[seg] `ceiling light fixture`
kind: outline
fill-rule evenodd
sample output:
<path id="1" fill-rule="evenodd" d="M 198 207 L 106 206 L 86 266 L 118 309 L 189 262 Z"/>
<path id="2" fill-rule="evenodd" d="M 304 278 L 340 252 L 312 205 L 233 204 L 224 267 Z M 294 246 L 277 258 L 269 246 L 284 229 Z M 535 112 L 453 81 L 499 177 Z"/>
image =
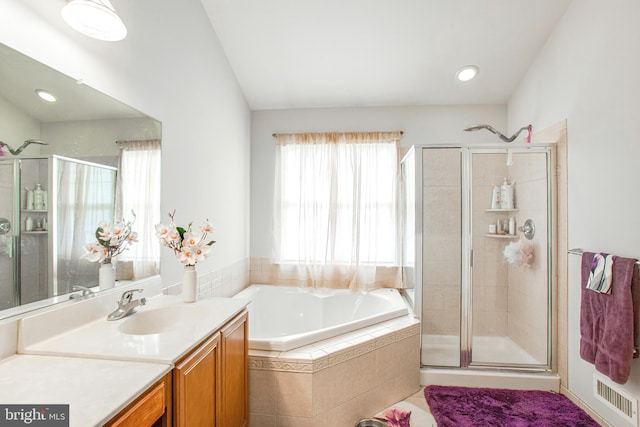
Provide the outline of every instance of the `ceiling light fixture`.
<path id="1" fill-rule="evenodd" d="M 54 95 L 47 91 L 42 89 L 36 89 L 35 92 L 40 98 L 46 101 L 51 102 L 56 102 L 57 99 Z"/>
<path id="2" fill-rule="evenodd" d="M 455 74 L 457 79 L 462 82 L 466 82 L 471 80 L 476 77 L 479 72 L 478 66 L 473 65 L 468 65 L 459 69 Z"/>
<path id="3" fill-rule="evenodd" d="M 123 22 L 114 9 L 109 0 L 70 0 L 63 8 L 61 12 L 63 19 L 73 28 L 81 33 L 93 38 L 106 41 L 118 41 L 124 39 L 127 34 L 127 30 Z"/>

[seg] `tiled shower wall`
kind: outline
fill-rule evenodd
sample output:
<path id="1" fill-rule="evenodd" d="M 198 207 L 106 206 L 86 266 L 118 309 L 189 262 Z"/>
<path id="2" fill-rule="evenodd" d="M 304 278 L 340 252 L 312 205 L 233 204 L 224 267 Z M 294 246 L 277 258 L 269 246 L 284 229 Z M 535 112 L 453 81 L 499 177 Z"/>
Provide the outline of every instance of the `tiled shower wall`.
<path id="1" fill-rule="evenodd" d="M 460 325 L 460 287 L 461 243 L 460 239 L 461 221 L 461 206 L 460 187 L 461 183 L 460 162 L 460 149 L 422 149 L 423 169 L 423 308 L 422 310 L 423 334 L 450 335 L 459 335 Z"/>
<path id="2" fill-rule="evenodd" d="M 473 279 L 473 319 L 474 335 L 489 335 L 508 336 L 541 363 L 546 363 L 547 337 L 547 255 L 546 251 L 547 237 L 547 188 L 545 155 L 541 153 L 513 153 L 511 166 L 507 166 L 507 154 L 482 154 L 474 161 L 473 176 L 473 236 L 474 256 Z M 531 267 L 510 266 L 504 261 L 503 252 L 506 245 L 517 240 L 504 240 L 486 236 L 488 225 L 499 219 L 507 221 L 510 215 L 515 217 L 516 227 L 523 225 L 526 219 L 533 219 L 536 226 L 536 236 L 531 242 L 534 246 L 535 257 Z M 490 206 L 493 185 L 500 184 L 504 177 L 514 185 L 515 206 L 519 211 L 511 213 L 495 213 L 486 211 Z M 524 239 L 518 231 L 518 237 Z"/>
<path id="3" fill-rule="evenodd" d="M 548 214 L 546 164 L 545 155 L 541 153 L 513 155 L 512 177 L 516 182 L 517 205 L 518 209 L 516 220 L 518 225 L 523 225 L 526 219 L 532 219 L 536 227 L 535 237 L 530 241 L 534 248 L 534 259 L 529 267 L 508 266 L 509 297 L 508 304 L 508 336 L 542 364 L 547 360 L 547 334 L 548 278 L 547 237 L 548 233 L 547 222 Z"/>
<path id="4" fill-rule="evenodd" d="M 506 163 L 507 158 L 506 154 L 475 153 L 473 157 L 472 170 L 472 183 L 473 263 L 472 275 L 473 297 L 473 335 L 478 336 L 507 336 L 508 314 L 508 268 L 503 259 L 502 252 L 504 248 L 510 241 L 487 235 L 490 224 L 496 224 L 497 220 L 508 221 L 509 213 L 487 212 L 491 207 L 493 187 L 502 183 L 505 177 L 512 183 Z"/>
<path id="5" fill-rule="evenodd" d="M 543 364 L 546 360 L 547 338 L 547 268 L 546 247 L 547 237 L 546 163 L 544 153 L 512 154 L 513 164 L 507 167 L 507 154 L 482 154 L 474 156 L 472 183 L 472 210 L 474 262 L 472 271 L 473 289 L 473 334 L 485 336 L 508 336 Z M 423 259 L 423 334 L 458 335 L 460 326 L 460 300 L 461 240 L 460 163 L 459 150 L 447 149 L 423 149 L 423 227 L 424 254 Z M 504 246 L 517 239 L 510 240 L 487 237 L 489 225 L 499 219 L 508 220 L 510 215 L 515 217 L 517 227 L 530 217 L 536 223 L 536 236 L 533 241 L 535 254 L 534 263 L 529 267 L 508 266 L 503 257 Z M 513 213 L 489 212 L 493 186 L 501 184 L 505 176 L 510 183 L 515 182 L 515 201 L 518 211 Z"/>

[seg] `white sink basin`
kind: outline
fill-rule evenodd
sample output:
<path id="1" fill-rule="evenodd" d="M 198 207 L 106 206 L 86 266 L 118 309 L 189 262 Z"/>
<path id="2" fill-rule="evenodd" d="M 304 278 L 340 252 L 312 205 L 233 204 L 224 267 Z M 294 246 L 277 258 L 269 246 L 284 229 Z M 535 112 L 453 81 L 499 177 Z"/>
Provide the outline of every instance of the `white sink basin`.
<path id="1" fill-rule="evenodd" d="M 206 316 L 206 310 L 202 307 L 190 305 L 175 305 L 137 312 L 132 314 L 118 326 L 120 332 L 133 335 L 161 334 L 177 330 L 190 322 L 196 322 L 200 316 Z"/>

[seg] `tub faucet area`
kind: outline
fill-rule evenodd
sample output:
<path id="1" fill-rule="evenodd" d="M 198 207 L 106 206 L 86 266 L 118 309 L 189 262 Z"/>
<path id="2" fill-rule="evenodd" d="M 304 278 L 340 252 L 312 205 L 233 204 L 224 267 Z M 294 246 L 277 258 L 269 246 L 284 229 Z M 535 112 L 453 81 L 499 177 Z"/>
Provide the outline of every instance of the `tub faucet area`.
<path id="1" fill-rule="evenodd" d="M 135 308 L 146 304 L 146 300 L 144 297 L 139 299 L 133 300 L 133 296 L 134 292 L 142 292 L 142 289 L 133 289 L 124 292 L 118 302 L 118 308 L 114 311 L 108 315 L 107 320 L 112 321 L 121 319 L 133 313 Z"/>

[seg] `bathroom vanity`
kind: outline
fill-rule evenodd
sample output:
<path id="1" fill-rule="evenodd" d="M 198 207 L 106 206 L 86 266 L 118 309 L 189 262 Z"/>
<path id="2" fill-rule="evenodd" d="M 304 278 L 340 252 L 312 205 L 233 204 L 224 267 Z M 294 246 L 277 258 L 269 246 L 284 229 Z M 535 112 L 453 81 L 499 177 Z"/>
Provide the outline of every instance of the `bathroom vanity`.
<path id="1" fill-rule="evenodd" d="M 247 301 L 228 298 L 206 298 L 190 304 L 183 303 L 181 296 L 159 295 L 147 298 L 147 304 L 128 317 L 117 321 L 107 321 L 105 308 L 112 308 L 114 297 L 120 291 L 107 296 L 84 301 L 74 307 L 34 314 L 19 321 L 18 354 L 0 361 L 0 377 L 3 382 L 0 398 L 1 403 L 30 403 L 69 404 L 71 426 L 107 425 L 112 426 L 246 426 L 248 422 L 248 380 Z M 95 310 L 101 311 L 100 318 L 95 318 Z"/>
<path id="2" fill-rule="evenodd" d="M 184 427 L 200 425 L 219 426 L 246 426 L 248 422 L 248 353 L 247 314 L 244 310 L 177 363 L 173 371 L 174 390 L 173 407 L 173 426 Z"/>
<path id="3" fill-rule="evenodd" d="M 138 398 L 105 425 L 110 426 L 133 426 L 137 427 L 152 426 L 169 426 L 184 427 L 201 425 L 214 426 L 246 426 L 248 422 L 248 385 L 247 320 L 246 310 L 242 312 L 209 337 L 204 340 L 191 352 L 177 361 L 173 370 L 149 388 Z"/>

